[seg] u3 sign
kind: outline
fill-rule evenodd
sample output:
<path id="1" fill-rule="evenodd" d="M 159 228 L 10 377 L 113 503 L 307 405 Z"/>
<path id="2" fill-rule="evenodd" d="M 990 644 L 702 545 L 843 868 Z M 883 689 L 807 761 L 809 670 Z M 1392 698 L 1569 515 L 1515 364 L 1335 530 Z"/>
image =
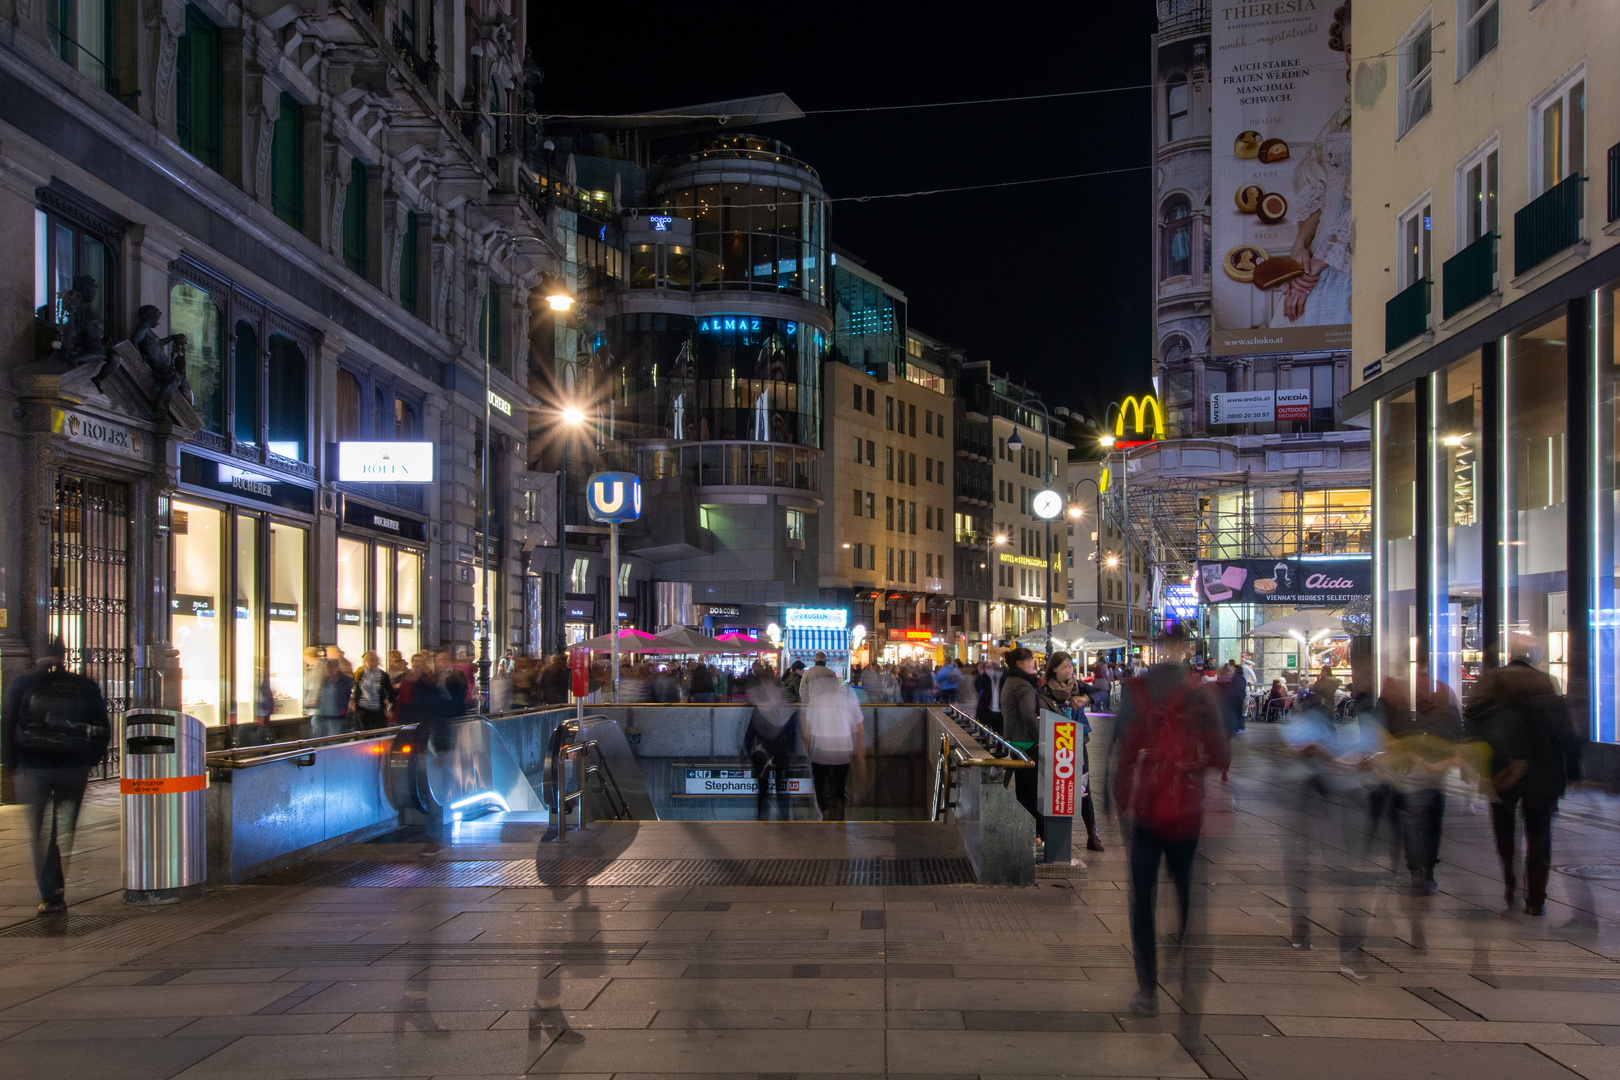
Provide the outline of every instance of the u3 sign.
<path id="1" fill-rule="evenodd" d="M 636 474 L 627 472 L 605 472 L 592 475 L 587 482 L 587 507 L 589 515 L 594 521 L 616 523 L 635 521 L 641 515 L 642 495 L 640 481 Z"/>

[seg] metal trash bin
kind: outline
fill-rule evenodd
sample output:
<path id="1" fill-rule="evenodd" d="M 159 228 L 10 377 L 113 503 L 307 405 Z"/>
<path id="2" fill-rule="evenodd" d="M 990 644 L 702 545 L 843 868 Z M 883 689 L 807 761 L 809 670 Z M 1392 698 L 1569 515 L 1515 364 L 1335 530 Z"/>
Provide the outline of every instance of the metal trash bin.
<path id="1" fill-rule="evenodd" d="M 122 836 L 125 900 L 131 904 L 165 904 L 203 895 L 207 875 L 205 725 L 194 717 L 168 710 L 140 709 L 127 712 L 122 721 Z"/>

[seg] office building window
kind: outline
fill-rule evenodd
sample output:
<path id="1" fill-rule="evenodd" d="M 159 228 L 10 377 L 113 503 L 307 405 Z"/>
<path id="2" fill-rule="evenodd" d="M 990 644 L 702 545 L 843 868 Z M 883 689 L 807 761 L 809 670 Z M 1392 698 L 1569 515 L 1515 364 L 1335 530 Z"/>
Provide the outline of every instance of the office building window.
<path id="1" fill-rule="evenodd" d="M 866 440 L 866 464 L 870 466 L 875 467 L 876 462 L 875 457 L 875 443 L 870 440 Z"/>
<path id="2" fill-rule="evenodd" d="M 1409 30 L 1398 46 L 1399 107 L 1398 124 L 1398 136 L 1402 136 L 1432 110 L 1433 29 L 1432 15 L 1426 12 L 1421 20 Z"/>
<path id="3" fill-rule="evenodd" d="M 885 396 L 885 424 L 886 430 L 894 431 L 894 409 L 895 403 L 893 398 Z"/>
<path id="4" fill-rule="evenodd" d="M 1430 241 L 1432 233 L 1431 200 L 1426 195 L 1401 214 L 1398 222 L 1400 261 L 1398 286 L 1403 290 L 1421 280 L 1432 280 Z"/>
<path id="5" fill-rule="evenodd" d="M 1459 51 L 1457 76 L 1459 80 L 1475 67 L 1482 58 L 1495 49 L 1499 39 L 1499 0 L 1458 0 L 1458 37 Z"/>
<path id="6" fill-rule="evenodd" d="M 908 502 L 909 511 L 909 532 L 914 535 L 917 533 L 917 525 L 916 502 Z"/>
<path id="7" fill-rule="evenodd" d="M 925 458 L 925 478 L 930 484 L 934 480 L 933 471 L 934 461 L 930 458 Z"/>
<path id="8" fill-rule="evenodd" d="M 895 576 L 895 566 L 894 549 L 890 547 L 886 549 L 886 580 L 894 580 Z"/>
<path id="9" fill-rule="evenodd" d="M 409 211 L 406 215 L 400 263 L 399 298 L 402 307 L 410 314 L 418 314 L 420 219 L 415 211 Z"/>
<path id="10" fill-rule="evenodd" d="M 1189 120 L 1189 90 L 1186 78 L 1180 74 L 1170 78 L 1166 86 L 1167 132 L 1167 140 L 1172 142 L 1187 137 L 1190 129 Z"/>
<path id="11" fill-rule="evenodd" d="M 910 486 L 917 486 L 916 454 L 912 453 L 908 454 L 909 464 L 909 482 Z"/>
<path id="12" fill-rule="evenodd" d="M 914 405 L 908 405 L 909 425 L 909 434 L 913 437 L 917 437 L 917 411 Z"/>
<path id="13" fill-rule="evenodd" d="M 853 556 L 853 567 L 860 570 L 863 566 L 863 544 L 856 543 L 851 545 Z"/>
<path id="14" fill-rule="evenodd" d="M 868 388 L 866 391 L 866 407 L 865 411 L 870 415 L 875 415 L 875 390 Z"/>
<path id="15" fill-rule="evenodd" d="M 854 409 L 859 412 L 862 408 L 863 390 L 859 385 L 852 386 L 853 394 Z"/>
<path id="16" fill-rule="evenodd" d="M 1458 239 L 1459 249 L 1478 240 L 1486 235 L 1498 232 L 1498 150 L 1493 139 L 1491 145 L 1468 158 L 1459 169 L 1458 206 L 1463 219 Z"/>
<path id="17" fill-rule="evenodd" d="M 875 497 L 874 493 L 865 493 L 865 514 L 866 518 L 875 520 Z"/>
<path id="18" fill-rule="evenodd" d="M 796 509 L 787 509 L 786 514 L 786 534 L 788 539 L 797 541 L 801 543 L 805 542 L 805 517 L 804 512 Z"/>
<path id="19" fill-rule="evenodd" d="M 117 79 L 113 72 L 113 56 L 115 43 L 114 3 L 110 0 L 58 0 L 47 9 L 47 29 L 51 47 L 61 59 L 73 66 L 82 74 L 110 92 L 118 92 Z"/>
<path id="20" fill-rule="evenodd" d="M 181 147 L 211 169 L 219 172 L 222 162 L 222 60 L 220 34 L 216 25 L 193 4 L 185 8 L 185 31 L 179 41 L 175 84 L 177 132 Z"/>
<path id="21" fill-rule="evenodd" d="M 864 510 L 863 493 L 858 489 L 853 491 L 853 510 L 856 517 L 863 516 Z"/>
<path id="22" fill-rule="evenodd" d="M 888 496 L 885 500 L 885 514 L 886 530 L 890 531 L 894 531 L 894 499 Z"/>
<path id="23" fill-rule="evenodd" d="M 363 276 L 367 274 L 367 254 L 368 220 L 366 167 L 359 159 L 352 159 L 343 210 L 342 233 L 342 252 L 345 265 L 352 271 Z"/>
<path id="24" fill-rule="evenodd" d="M 1536 184 L 1533 194 L 1539 195 L 1569 176 L 1582 174 L 1585 169 L 1584 68 L 1539 98 L 1534 106 L 1533 137 L 1536 141 L 1534 178 Z"/>
<path id="25" fill-rule="evenodd" d="M 894 472 L 894 460 L 895 452 L 892 447 L 885 447 L 885 471 L 887 480 L 892 481 L 895 479 Z"/>
<path id="26" fill-rule="evenodd" d="M 278 116 L 273 129 L 271 179 L 271 203 L 275 215 L 293 228 L 301 231 L 303 227 L 304 183 L 304 132 L 302 106 L 290 95 L 283 91 L 280 95 Z"/>

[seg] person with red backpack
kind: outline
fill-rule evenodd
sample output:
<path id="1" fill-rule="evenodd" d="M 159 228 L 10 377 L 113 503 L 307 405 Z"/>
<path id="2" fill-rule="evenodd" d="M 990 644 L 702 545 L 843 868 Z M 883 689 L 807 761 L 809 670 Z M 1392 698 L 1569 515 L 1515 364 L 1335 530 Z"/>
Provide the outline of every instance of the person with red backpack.
<path id="1" fill-rule="evenodd" d="M 1191 897 L 1190 874 L 1201 829 L 1205 771 L 1226 769 L 1230 752 L 1220 701 L 1185 662 L 1186 638 L 1170 638 L 1161 652 L 1167 658 L 1125 683 L 1114 735 L 1116 768 L 1112 788 L 1113 801 L 1126 821 L 1130 875 L 1130 923 L 1138 987 L 1129 1004 L 1140 1017 L 1155 1017 L 1159 1012 L 1155 909 L 1160 861 L 1165 863 L 1177 893 L 1184 992 L 1188 987 L 1187 937 Z M 1186 1013 L 1195 1009 L 1184 1001 Z"/>
<path id="2" fill-rule="evenodd" d="M 64 667 L 65 650 L 58 639 L 49 642 L 34 669 L 16 679 L 6 690 L 1 708 L 9 747 L 17 769 L 16 783 L 19 800 L 29 805 L 29 828 L 42 916 L 65 913 L 66 852 L 71 852 L 74 828 L 91 769 L 102 759 L 111 740 L 111 725 L 102 691 L 94 681 Z"/>

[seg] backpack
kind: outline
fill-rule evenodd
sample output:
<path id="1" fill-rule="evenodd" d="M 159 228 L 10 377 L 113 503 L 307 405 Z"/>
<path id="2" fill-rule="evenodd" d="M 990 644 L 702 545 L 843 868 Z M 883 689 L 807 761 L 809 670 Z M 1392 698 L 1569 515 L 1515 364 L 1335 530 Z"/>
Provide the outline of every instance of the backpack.
<path id="1" fill-rule="evenodd" d="M 111 739 L 111 728 L 104 709 L 96 708 L 94 683 L 57 665 L 47 670 L 37 678 L 26 696 L 14 734 L 15 745 L 19 752 L 34 757 L 52 759 L 68 764 L 93 765 L 104 756 Z"/>
<path id="2" fill-rule="evenodd" d="M 1151 702 L 1144 679 L 1132 677 L 1126 683 L 1136 715 L 1122 736 L 1116 792 L 1122 812 L 1167 840 L 1182 840 L 1197 837 L 1201 822 L 1204 752 L 1196 733 L 1190 729 L 1187 705 L 1188 687 L 1178 687 L 1164 702 Z"/>

